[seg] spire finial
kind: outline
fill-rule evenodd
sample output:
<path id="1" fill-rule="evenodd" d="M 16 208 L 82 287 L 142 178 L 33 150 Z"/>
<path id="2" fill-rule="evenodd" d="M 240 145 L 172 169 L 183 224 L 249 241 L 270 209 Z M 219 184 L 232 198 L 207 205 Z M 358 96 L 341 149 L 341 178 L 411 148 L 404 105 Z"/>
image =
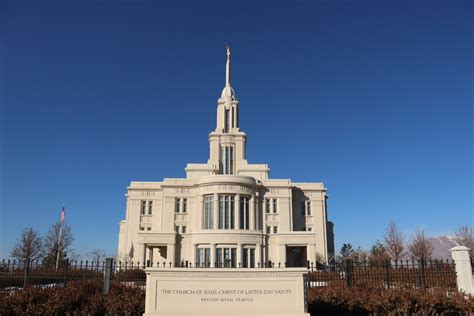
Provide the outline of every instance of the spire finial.
<path id="1" fill-rule="evenodd" d="M 227 55 L 226 72 L 226 86 L 230 86 L 230 54 L 231 54 L 230 50 L 230 46 L 226 43 L 225 42 Z"/>

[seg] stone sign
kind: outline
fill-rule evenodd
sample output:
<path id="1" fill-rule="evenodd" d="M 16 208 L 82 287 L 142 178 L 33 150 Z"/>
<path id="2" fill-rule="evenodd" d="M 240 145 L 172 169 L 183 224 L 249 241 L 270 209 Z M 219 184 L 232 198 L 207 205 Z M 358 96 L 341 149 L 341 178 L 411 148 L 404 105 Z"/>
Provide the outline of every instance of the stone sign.
<path id="1" fill-rule="evenodd" d="M 305 298 L 305 284 L 304 279 L 307 272 L 306 268 L 234 269 L 204 268 L 146 268 L 147 278 L 145 312 L 145 316 L 154 315 L 160 316 L 195 315 L 218 316 L 225 315 L 231 316 L 243 315 L 307 316 Z"/>

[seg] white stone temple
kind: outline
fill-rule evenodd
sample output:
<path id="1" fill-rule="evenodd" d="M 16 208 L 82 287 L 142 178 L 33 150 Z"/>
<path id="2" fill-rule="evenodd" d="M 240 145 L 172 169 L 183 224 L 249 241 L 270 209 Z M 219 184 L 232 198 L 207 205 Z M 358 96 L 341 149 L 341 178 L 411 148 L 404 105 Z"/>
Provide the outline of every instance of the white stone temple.
<path id="1" fill-rule="evenodd" d="M 227 47 L 226 79 L 225 86 L 217 103 L 217 126 L 209 135 L 210 155 L 206 164 L 188 164 L 186 168 L 186 178 L 166 178 L 160 182 L 148 182 L 132 181 L 128 188 L 125 219 L 120 222 L 118 249 L 118 260 L 148 263 L 154 266 L 158 263 L 187 264 L 191 266 L 226 267 L 259 267 L 270 264 L 292 267 L 306 266 L 308 262 L 327 262 L 333 254 L 334 248 L 332 223 L 327 220 L 327 191 L 323 183 L 297 183 L 287 179 L 270 179 L 268 164 L 251 164 L 246 159 L 246 134 L 240 130 L 239 104 L 230 79 L 230 49 Z"/>

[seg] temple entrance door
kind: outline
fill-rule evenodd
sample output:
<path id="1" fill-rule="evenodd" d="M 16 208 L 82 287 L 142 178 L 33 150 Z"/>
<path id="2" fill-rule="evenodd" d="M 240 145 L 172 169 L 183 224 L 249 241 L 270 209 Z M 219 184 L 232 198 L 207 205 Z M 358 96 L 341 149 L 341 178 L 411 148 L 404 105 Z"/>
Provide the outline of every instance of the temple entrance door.
<path id="1" fill-rule="evenodd" d="M 154 265 L 155 266 L 159 265 L 162 266 L 164 262 L 167 262 L 167 246 L 161 245 L 148 245 L 148 250 L 149 248 L 148 255 L 149 253 L 147 261 Z"/>
<path id="2" fill-rule="evenodd" d="M 287 246 L 286 249 L 286 266 L 289 267 L 306 267 L 307 265 L 307 247 L 305 246 Z"/>

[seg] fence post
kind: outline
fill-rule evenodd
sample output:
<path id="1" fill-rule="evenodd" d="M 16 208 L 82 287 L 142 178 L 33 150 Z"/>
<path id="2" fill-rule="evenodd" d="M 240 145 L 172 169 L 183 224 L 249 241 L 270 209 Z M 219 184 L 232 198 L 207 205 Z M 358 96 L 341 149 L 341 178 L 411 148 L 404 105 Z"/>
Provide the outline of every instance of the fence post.
<path id="1" fill-rule="evenodd" d="M 387 259 L 385 262 L 385 272 L 387 287 L 387 289 L 390 289 L 390 273 L 391 263 L 390 259 Z"/>
<path id="2" fill-rule="evenodd" d="M 346 283 L 347 287 L 351 288 L 353 285 L 353 260 L 349 258 L 344 260 L 345 265 L 345 269 Z"/>
<path id="3" fill-rule="evenodd" d="M 67 285 L 68 279 L 68 275 L 69 263 L 69 259 L 66 259 L 65 262 L 64 280 L 65 285 Z"/>
<path id="4" fill-rule="evenodd" d="M 106 258 L 106 263 L 104 273 L 104 278 L 103 293 L 107 295 L 110 289 L 111 278 L 112 274 L 113 258 Z"/>
<path id="5" fill-rule="evenodd" d="M 459 290 L 467 294 L 474 295 L 474 288 L 473 283 L 472 268 L 469 253 L 469 248 L 462 246 L 456 246 L 452 248 L 451 247 L 450 252 L 455 264 L 455 269 L 457 277 L 457 286 Z"/>
<path id="6" fill-rule="evenodd" d="M 426 288 L 427 288 L 426 271 L 426 259 L 422 259 L 420 260 L 421 274 L 421 287 Z"/>
<path id="7" fill-rule="evenodd" d="M 24 279 L 23 286 L 25 288 L 28 284 L 29 271 L 30 265 L 30 260 L 29 257 L 26 261 L 25 259 L 24 275 Z"/>

